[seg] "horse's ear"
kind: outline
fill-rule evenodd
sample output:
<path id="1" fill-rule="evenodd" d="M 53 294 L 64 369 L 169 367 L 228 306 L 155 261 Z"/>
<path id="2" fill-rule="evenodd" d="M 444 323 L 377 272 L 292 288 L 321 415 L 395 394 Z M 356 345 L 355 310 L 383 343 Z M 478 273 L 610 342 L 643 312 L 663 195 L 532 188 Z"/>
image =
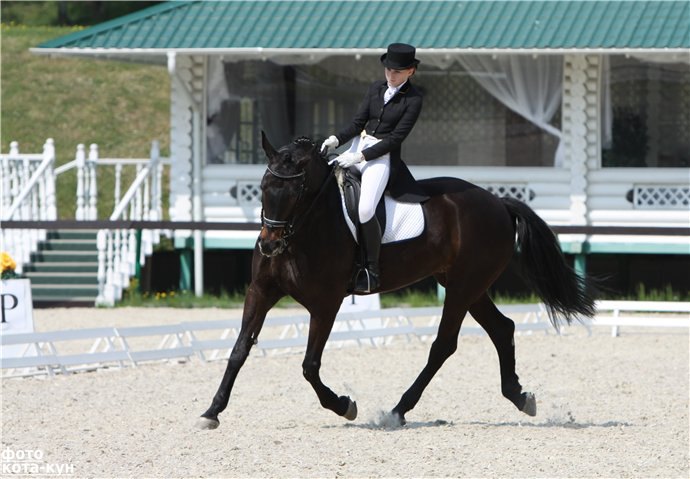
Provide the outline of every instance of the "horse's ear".
<path id="1" fill-rule="evenodd" d="M 261 133 L 262 137 L 262 146 L 265 153 L 269 160 L 270 160 L 277 155 L 277 152 L 271 144 L 268 139 L 263 129 Z"/>

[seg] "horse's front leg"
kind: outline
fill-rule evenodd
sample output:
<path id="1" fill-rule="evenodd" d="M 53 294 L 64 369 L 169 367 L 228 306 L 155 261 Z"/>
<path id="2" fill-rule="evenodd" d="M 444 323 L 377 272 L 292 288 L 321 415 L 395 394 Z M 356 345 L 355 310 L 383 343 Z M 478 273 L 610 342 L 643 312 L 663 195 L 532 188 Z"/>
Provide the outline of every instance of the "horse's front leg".
<path id="1" fill-rule="evenodd" d="M 303 374 L 305 378 L 311 385 L 316 393 L 321 405 L 325 408 L 334 411 L 337 415 L 342 416 L 349 420 L 354 420 L 357 416 L 357 404 L 347 396 L 338 396 L 322 382 L 319 373 L 321 365 L 322 354 L 334 323 L 337 312 L 337 308 L 332 312 L 316 315 L 313 312 L 310 321 L 309 335 L 306 353 L 303 363 Z"/>
<path id="2" fill-rule="evenodd" d="M 268 311 L 273 307 L 283 294 L 277 291 L 265 291 L 252 284 L 248 289 L 245 301 L 241 329 L 231 353 L 224 375 L 210 407 L 207 411 L 202 414 L 197 424 L 200 429 L 216 429 L 219 425 L 218 415 L 225 410 L 228 404 L 232 388 L 239 371 L 247 359 L 251 348 L 256 342 Z"/>

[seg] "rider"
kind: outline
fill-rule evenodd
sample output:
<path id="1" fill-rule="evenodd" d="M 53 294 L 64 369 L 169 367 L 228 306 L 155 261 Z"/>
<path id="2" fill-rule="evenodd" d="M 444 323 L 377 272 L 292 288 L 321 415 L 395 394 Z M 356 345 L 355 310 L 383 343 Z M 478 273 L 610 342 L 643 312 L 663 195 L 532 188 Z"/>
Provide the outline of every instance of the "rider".
<path id="1" fill-rule="evenodd" d="M 385 68 L 385 80 L 375 81 L 370 87 L 351 123 L 336 135 L 332 135 L 323 142 L 322 149 L 335 148 L 361 134 L 364 139 L 361 143 L 368 146 L 341 154 L 336 160 L 342 168 L 354 168 L 361 173 L 361 193 L 358 211 L 364 245 L 367 257 L 365 275 L 358 275 L 354 292 L 367 293 L 379 288 L 379 256 L 381 241 L 381 230 L 375 215 L 376 206 L 387 188 L 392 197 L 402 202 L 421 202 L 428 198 L 420 188 L 401 158 L 401 145 L 414 126 L 422 108 L 422 96 L 420 91 L 412 85 L 410 79 L 415 73 L 420 62 L 415 58 L 416 50 L 414 46 L 401 43 L 393 43 L 388 46 L 387 52 L 381 56 L 381 62 Z"/>

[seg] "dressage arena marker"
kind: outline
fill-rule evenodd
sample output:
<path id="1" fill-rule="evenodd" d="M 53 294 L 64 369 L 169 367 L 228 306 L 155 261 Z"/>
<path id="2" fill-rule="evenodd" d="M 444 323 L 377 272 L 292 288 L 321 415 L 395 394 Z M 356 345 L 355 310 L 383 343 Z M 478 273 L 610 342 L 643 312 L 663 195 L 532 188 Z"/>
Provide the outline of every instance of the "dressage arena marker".
<path id="1" fill-rule="evenodd" d="M 25 345 L 23 357 L 2 358 L 3 377 L 62 374 L 101 368 L 122 368 L 128 365 L 135 367 L 142 362 L 168 360 L 188 361 L 194 356 L 205 362 L 227 358 L 239 333 L 241 319 L 178 323 L 173 325 L 130 327 L 110 327 L 0 335 L 0 346 Z M 396 308 L 339 314 L 328 342 L 328 348 L 366 345 L 376 347 L 384 346 L 399 338 L 426 341 L 435 337 L 442 311 L 442 307 Z M 590 333 L 593 326 L 611 327 L 612 336 L 620 335 L 620 327 L 690 328 L 690 302 L 599 301 L 597 305 L 598 314 L 594 320 L 581 323 Z M 293 316 L 276 316 L 267 318 L 262 335 L 255 348 L 262 355 L 303 350 L 307 343 L 309 320 L 307 313 Z M 501 305 L 500 310 L 507 315 L 522 315 L 522 321 L 515 324 L 516 333 L 553 332 L 543 304 Z M 471 323 L 463 326 L 461 335 L 486 335 L 481 327 Z M 59 353 L 57 343 L 70 343 L 84 352 L 65 354 Z M 651 315 L 646 313 L 683 313 L 673 316 Z M 85 341 L 92 345 L 87 349 L 84 345 Z"/>

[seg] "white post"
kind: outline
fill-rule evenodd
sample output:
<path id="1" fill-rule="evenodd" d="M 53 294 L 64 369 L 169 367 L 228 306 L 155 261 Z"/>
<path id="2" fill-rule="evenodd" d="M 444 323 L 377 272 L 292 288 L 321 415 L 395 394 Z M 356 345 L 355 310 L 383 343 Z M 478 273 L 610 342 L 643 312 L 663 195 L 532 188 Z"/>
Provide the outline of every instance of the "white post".
<path id="1" fill-rule="evenodd" d="M 142 186 L 143 188 L 143 198 L 141 215 L 141 219 L 146 221 L 150 219 L 150 206 L 151 184 L 151 170 L 149 167 L 149 173 Z"/>
<path id="2" fill-rule="evenodd" d="M 160 168 L 160 154 L 158 141 L 153 140 L 150 155 L 150 170 L 151 186 L 149 212 L 148 218 L 155 221 L 160 220 L 159 214 L 160 204 L 159 206 L 160 196 L 160 178 L 159 174 Z"/>
<path id="3" fill-rule="evenodd" d="M 151 160 L 149 164 L 149 176 L 151 183 L 151 190 L 149 198 L 148 217 L 149 221 L 159 221 L 161 218 L 161 208 L 160 203 L 161 197 L 160 188 L 161 172 L 160 149 L 157 140 L 151 141 Z M 142 231 L 142 255 L 149 255 L 153 253 L 153 246 L 159 242 L 160 238 L 160 229 Z"/>
<path id="4" fill-rule="evenodd" d="M 25 187 L 29 185 L 32 173 L 31 170 L 31 165 L 30 161 L 28 157 L 24 157 L 22 160 L 22 168 L 19 191 L 23 191 Z M 28 201 L 23 201 L 19 206 L 20 215 L 20 219 L 27 220 L 31 218 L 31 206 L 30 193 Z"/>
<path id="5" fill-rule="evenodd" d="M 9 163 L 10 175 L 10 204 L 12 204 L 15 197 L 19 195 L 20 187 L 20 169 L 18 164 L 15 160 Z M 10 154 L 15 157 L 18 157 L 19 153 L 18 147 L 18 143 L 15 141 L 11 143 Z"/>
<path id="6" fill-rule="evenodd" d="M 10 179 L 9 160 L 5 157 L 0 158 L 0 219 L 4 218 L 11 205 L 10 188 Z M 11 230 L 4 230 L 0 227 L 0 250 L 9 250 L 9 246 L 11 242 L 12 234 Z"/>
<path id="7" fill-rule="evenodd" d="M 89 177 L 88 198 L 88 219 L 93 220 L 97 220 L 97 164 L 99 156 L 97 144 L 91 144 L 90 146 L 88 166 Z"/>
<path id="8" fill-rule="evenodd" d="M 176 72 L 176 52 L 167 52 L 167 59 L 168 69 L 171 77 L 171 81 L 177 83 L 180 91 L 185 96 L 192 113 L 192 219 L 195 221 L 203 221 L 203 209 L 201 201 L 202 197 L 201 172 L 201 114 L 200 107 L 189 88 Z M 193 234 L 194 242 L 194 273 L 195 295 L 200 297 L 203 293 L 203 232 L 199 230 L 195 230 Z"/>
<path id="9" fill-rule="evenodd" d="M 11 172 L 9 159 L 7 157 L 3 157 L 0 166 L 0 177 L 2 192 L 1 190 L 0 206 L 3 212 L 3 218 L 5 213 L 10 207 L 12 202 L 11 195 Z"/>
<path id="10" fill-rule="evenodd" d="M 115 281 L 115 272 L 114 268 L 115 260 L 115 248 L 113 244 L 113 234 L 108 230 L 106 230 L 106 245 L 105 268 L 105 274 L 106 276 L 104 290 L 104 296 L 106 304 L 113 305 L 115 301 L 114 285 Z M 117 231 L 114 236 L 117 236 Z"/>
<path id="11" fill-rule="evenodd" d="M 85 201 L 85 182 L 84 173 L 86 159 L 85 157 L 84 144 L 78 144 L 75 159 L 77 163 L 77 184 L 76 201 L 77 203 L 75 217 L 76 220 L 86 220 Z"/>
<path id="12" fill-rule="evenodd" d="M 47 220 L 52 221 L 57 220 L 56 202 L 55 179 L 54 169 L 55 163 L 55 150 L 54 141 L 52 138 L 48 138 L 44 147 L 43 153 L 44 157 L 50 160 L 51 166 L 46 170 L 45 183 L 46 205 L 46 214 L 45 216 Z"/>
<path id="13" fill-rule="evenodd" d="M 121 195 L 121 184 L 122 168 L 122 164 L 118 163 L 115 167 L 115 176 L 114 199 L 114 205 L 118 205 L 120 203 Z"/>
<path id="14" fill-rule="evenodd" d="M 21 237 L 18 245 L 18 272 L 21 272 L 19 262 L 22 266 L 30 261 L 31 245 L 33 238 L 32 230 L 22 229 L 21 232 Z M 20 180 L 20 186 L 18 194 L 30 183 L 31 173 L 30 161 L 26 156 L 22 161 L 22 168 Z M 29 193 L 29 200 L 21 202 L 18 207 L 19 215 L 19 219 L 26 220 L 31 219 L 31 210 L 30 197 L 31 193 Z"/>
<path id="15" fill-rule="evenodd" d="M 97 305 L 107 304 L 105 293 L 106 281 L 106 255 L 109 230 L 99 230 L 97 237 L 98 259 L 98 268 L 97 272 L 98 288 L 98 295 L 96 301 Z"/>
<path id="16" fill-rule="evenodd" d="M 201 151 L 200 144 L 201 140 L 200 135 L 201 122 L 200 113 L 197 109 L 192 112 L 193 138 L 193 179 L 192 183 L 193 199 L 193 221 L 203 221 L 202 193 L 201 174 Z M 200 230 L 194 230 L 194 269 L 195 295 L 200 298 L 204 292 L 203 275 L 203 232 Z"/>
<path id="17" fill-rule="evenodd" d="M 20 191 L 20 170 L 17 161 L 11 161 L 8 168 L 9 174 L 9 203 L 7 208 L 3 213 L 3 217 L 7 219 L 12 219 L 12 216 L 7 213 L 13 202 L 14 198 L 18 196 Z M 7 247 L 9 252 L 14 256 L 15 260 L 20 260 L 23 231 L 19 230 L 10 230 L 9 239 Z M 19 157 L 19 147 L 18 142 L 12 141 L 10 145 L 10 150 L 9 154 L 14 157 Z"/>
<path id="18" fill-rule="evenodd" d="M 136 190 L 135 194 L 133 198 L 133 203 L 132 214 L 131 219 L 138 220 L 143 220 L 143 191 L 146 181 L 145 177 L 142 182 Z M 143 169 L 142 164 L 137 164 L 136 168 L 137 178 L 139 177 Z"/>

